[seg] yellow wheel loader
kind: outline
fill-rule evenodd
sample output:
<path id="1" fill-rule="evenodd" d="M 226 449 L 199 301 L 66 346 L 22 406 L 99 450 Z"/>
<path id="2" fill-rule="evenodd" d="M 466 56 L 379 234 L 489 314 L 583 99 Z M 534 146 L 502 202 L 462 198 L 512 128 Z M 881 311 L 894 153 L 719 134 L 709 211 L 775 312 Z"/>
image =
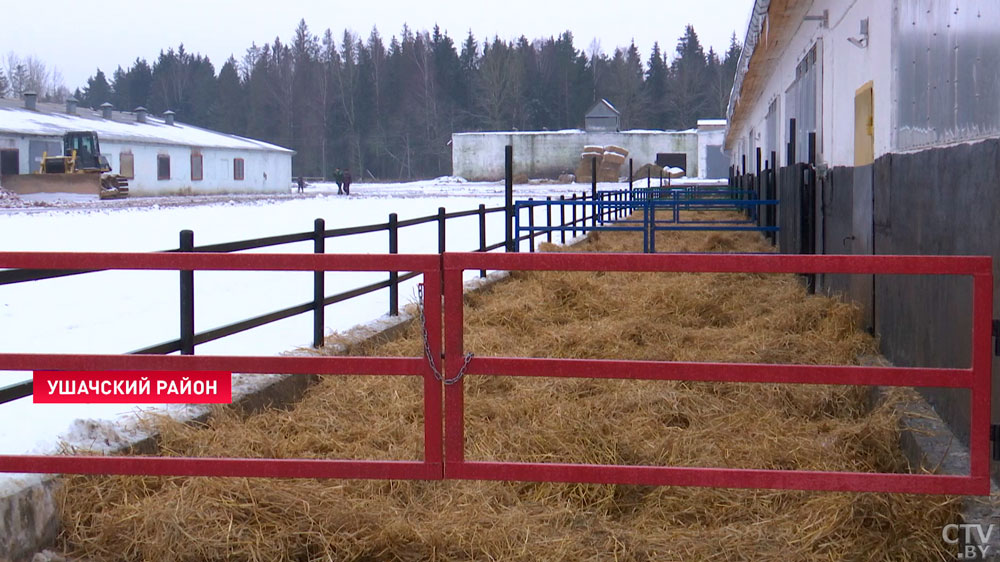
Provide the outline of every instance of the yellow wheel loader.
<path id="1" fill-rule="evenodd" d="M 55 156 L 43 155 L 38 173 L 46 177 L 38 181 L 53 184 L 41 186 L 37 191 L 68 191 L 82 193 L 93 193 L 95 189 L 101 199 L 115 199 L 128 197 L 128 178 L 115 174 L 110 174 L 111 168 L 106 158 L 101 155 L 98 136 L 94 131 L 74 131 L 63 134 L 63 155 Z M 56 174 L 63 176 L 56 181 Z"/>

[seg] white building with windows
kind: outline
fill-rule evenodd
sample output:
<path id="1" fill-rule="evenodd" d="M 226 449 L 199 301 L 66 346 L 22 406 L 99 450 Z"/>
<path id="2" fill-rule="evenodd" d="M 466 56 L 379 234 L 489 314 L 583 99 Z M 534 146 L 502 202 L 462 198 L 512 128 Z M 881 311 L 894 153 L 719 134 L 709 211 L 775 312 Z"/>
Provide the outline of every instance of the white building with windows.
<path id="1" fill-rule="evenodd" d="M 143 107 L 131 112 L 114 111 L 108 103 L 98 110 L 77 107 L 73 99 L 65 104 L 36 103 L 33 95 L 26 95 L 24 100 L 0 100 L 0 177 L 38 172 L 43 154 L 58 154 L 62 152 L 61 137 L 67 131 L 96 131 L 102 151 L 114 173 L 129 177 L 130 194 L 137 195 L 207 194 L 213 193 L 284 192 L 290 188 L 293 151 L 273 144 L 209 130 L 175 121 L 173 113 L 168 111 L 160 118 L 151 117 Z"/>

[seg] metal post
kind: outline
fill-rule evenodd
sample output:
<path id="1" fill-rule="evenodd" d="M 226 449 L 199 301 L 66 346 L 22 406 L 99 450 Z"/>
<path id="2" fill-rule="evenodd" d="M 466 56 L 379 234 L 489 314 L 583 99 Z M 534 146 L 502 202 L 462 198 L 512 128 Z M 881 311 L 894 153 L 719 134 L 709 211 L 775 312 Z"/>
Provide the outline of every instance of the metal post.
<path id="1" fill-rule="evenodd" d="M 535 250 L 535 242 L 534 219 L 534 209 L 533 198 L 529 198 L 528 210 L 529 242 L 529 252 L 534 254 Z"/>
<path id="2" fill-rule="evenodd" d="M 398 277 L 398 271 L 389 271 L 389 278 L 390 283 L 389 290 L 389 314 L 392 316 L 398 316 L 399 302 L 398 292 L 399 288 Z M 389 254 L 398 254 L 398 217 L 396 213 L 390 213 L 388 220 L 389 242 Z"/>
<path id="3" fill-rule="evenodd" d="M 577 206 L 576 202 L 577 198 L 577 194 L 573 193 L 571 207 L 572 205 L 572 222 L 571 224 L 572 228 L 571 232 L 574 239 L 577 235 Z"/>
<path id="4" fill-rule="evenodd" d="M 789 135 L 788 150 L 787 165 L 793 165 L 796 161 L 796 119 L 792 118 L 789 121 Z"/>
<path id="5" fill-rule="evenodd" d="M 633 189 L 633 159 L 629 157 L 629 191 L 631 192 Z"/>
<path id="6" fill-rule="evenodd" d="M 479 226 L 479 252 L 486 252 L 486 208 L 484 204 L 480 204 L 478 208 Z M 480 272 L 480 277 L 486 277 L 486 270 L 482 269 Z"/>
<path id="7" fill-rule="evenodd" d="M 805 168 L 805 175 L 803 183 L 803 191 L 802 195 L 804 211 L 803 222 L 803 229 L 805 234 L 804 243 L 806 254 L 816 254 L 816 176 L 815 170 L 816 158 L 816 133 L 811 131 L 808 135 L 808 160 L 809 166 Z M 810 274 L 806 276 L 807 289 L 810 294 L 815 293 L 816 285 L 816 274 Z"/>
<path id="8" fill-rule="evenodd" d="M 771 169 L 768 178 L 767 195 L 767 199 L 772 200 L 777 200 L 777 176 L 778 164 L 776 151 L 771 151 Z M 777 226 L 777 216 L 778 210 L 777 205 L 771 204 L 767 207 L 768 225 L 772 227 Z M 773 231 L 769 233 L 772 245 L 776 245 L 777 241 L 777 233 Z"/>
<path id="9" fill-rule="evenodd" d="M 314 271 L 313 321 L 313 348 L 323 347 L 324 343 L 324 327 L 325 321 L 324 314 L 325 308 L 324 304 L 325 294 L 325 271 Z M 321 217 L 314 220 L 314 254 L 321 254 L 325 253 L 325 221 Z"/>
<path id="10" fill-rule="evenodd" d="M 445 237 L 446 231 L 446 210 L 443 206 L 438 209 L 438 253 L 443 254 L 446 249 L 446 241 Z"/>
<path id="11" fill-rule="evenodd" d="M 180 308 L 179 312 L 180 320 L 180 350 L 182 355 L 194 355 L 194 272 L 190 270 L 181 270 L 180 275 Z M 184 252 L 192 252 L 194 247 L 193 230 L 181 230 L 179 238 L 179 251 Z"/>
<path id="12" fill-rule="evenodd" d="M 513 205 L 513 146 L 508 144 L 505 148 L 505 227 L 506 252 L 515 252 L 516 248 L 512 233 L 513 214 L 514 210 Z"/>
<path id="13" fill-rule="evenodd" d="M 597 161 L 596 157 L 592 157 L 591 160 L 592 182 L 592 195 L 596 198 L 598 178 L 597 176 L 598 170 Z"/>
<path id="14" fill-rule="evenodd" d="M 552 204 L 551 206 L 552 197 L 547 195 L 546 199 L 547 203 L 546 208 L 546 238 L 547 242 L 552 243 Z"/>
<path id="15" fill-rule="evenodd" d="M 559 206 L 560 218 L 559 222 L 560 226 L 560 236 L 561 244 L 565 245 L 566 241 L 565 218 L 565 205 L 561 203 Z M 560 194 L 560 202 L 565 201 L 565 196 Z"/>

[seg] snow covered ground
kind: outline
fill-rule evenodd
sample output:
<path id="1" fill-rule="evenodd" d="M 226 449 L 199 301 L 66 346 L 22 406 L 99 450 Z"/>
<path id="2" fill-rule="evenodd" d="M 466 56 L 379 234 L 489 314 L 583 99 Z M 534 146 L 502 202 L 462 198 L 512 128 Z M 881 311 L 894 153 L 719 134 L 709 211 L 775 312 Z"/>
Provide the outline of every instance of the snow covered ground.
<path id="1" fill-rule="evenodd" d="M 327 229 L 387 222 L 388 215 L 395 211 L 401 220 L 435 214 L 440 206 L 450 212 L 503 205 L 503 183 L 468 183 L 458 177 L 401 184 L 354 184 L 350 198 L 337 195 L 335 184 L 307 186 L 306 193 L 264 196 L 159 197 L 99 202 L 96 197 L 48 194 L 22 197 L 32 207 L 0 209 L 0 251 L 153 251 L 177 248 L 179 230 L 193 229 L 196 246 L 312 230 L 315 218 L 324 218 Z M 0 352 L 45 353 L 121 353 L 178 338 L 178 273 L 158 271 L 114 271 L 0 286 Z M 198 332 L 312 300 L 312 272 L 196 272 L 195 277 L 196 328 Z M 51 453 L 62 439 L 81 446 L 94 436 L 94 427 L 131 421 L 138 409 L 128 405 L 75 405 L 35 404 L 28 398 L 0 406 L 0 454 Z M 195 348 L 198 355 L 275 355 L 311 344 L 312 316 L 304 314 Z M 326 332 L 343 331 L 386 314 L 388 306 L 387 290 L 326 307 Z M 387 232 L 326 240 L 327 253 L 388 253 Z M 401 230 L 400 253 L 436 253 L 438 229 L 434 223 Z M 470 217 L 447 222 L 447 248 L 455 251 L 474 250 L 478 245 L 478 218 Z M 589 184 L 529 184 L 515 186 L 515 199 L 589 193 Z M 328 295 L 386 278 L 383 273 L 327 273 Z M 488 245 L 503 240 L 503 214 L 493 213 L 487 219 Z M 263 252 L 312 253 L 312 241 L 257 250 Z M 30 372 L 0 372 L 0 387 L 30 378 Z M 411 299 L 417 279 L 400 287 L 401 305 Z M 540 210 L 535 224 L 544 224 L 544 213 Z M 601 183 L 602 190 L 625 186 Z"/>

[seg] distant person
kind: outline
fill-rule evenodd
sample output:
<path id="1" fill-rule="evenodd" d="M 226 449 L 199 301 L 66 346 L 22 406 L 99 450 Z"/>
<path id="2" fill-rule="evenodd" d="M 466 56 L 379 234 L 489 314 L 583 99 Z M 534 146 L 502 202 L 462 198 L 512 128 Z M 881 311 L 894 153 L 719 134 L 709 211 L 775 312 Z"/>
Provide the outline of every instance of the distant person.
<path id="1" fill-rule="evenodd" d="M 303 176 L 299 176 L 298 179 L 297 183 L 298 189 L 298 193 L 304 193 L 304 189 L 306 184 Z"/>
<path id="2" fill-rule="evenodd" d="M 338 166 L 333 173 L 333 178 L 338 187 L 338 194 L 344 194 L 343 189 L 344 173 Z"/>
<path id="3" fill-rule="evenodd" d="M 352 181 L 352 177 L 349 169 L 345 169 L 343 173 L 343 190 L 345 195 L 350 195 L 350 186 Z"/>

